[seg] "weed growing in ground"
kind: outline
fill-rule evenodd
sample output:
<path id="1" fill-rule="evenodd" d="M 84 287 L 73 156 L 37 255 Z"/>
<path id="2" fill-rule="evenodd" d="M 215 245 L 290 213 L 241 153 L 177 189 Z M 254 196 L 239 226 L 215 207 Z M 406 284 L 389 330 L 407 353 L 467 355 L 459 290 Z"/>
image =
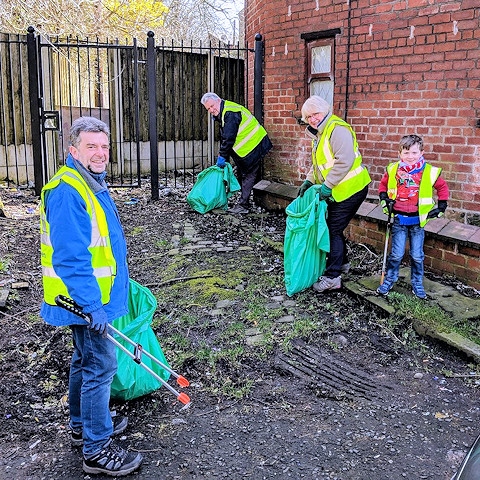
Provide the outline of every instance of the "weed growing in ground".
<path id="1" fill-rule="evenodd" d="M 7 257 L 2 257 L 4 258 L 0 258 L 0 273 L 7 273 L 9 268 L 10 262 L 9 258 Z"/>

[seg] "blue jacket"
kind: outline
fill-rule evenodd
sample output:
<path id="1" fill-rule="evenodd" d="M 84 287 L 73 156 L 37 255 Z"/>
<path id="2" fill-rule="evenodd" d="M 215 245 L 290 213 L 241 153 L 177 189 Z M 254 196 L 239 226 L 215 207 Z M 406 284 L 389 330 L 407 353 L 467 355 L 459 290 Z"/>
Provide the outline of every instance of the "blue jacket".
<path id="1" fill-rule="evenodd" d="M 72 299 L 82 307 L 86 314 L 102 308 L 100 289 L 92 271 L 91 256 L 88 250 L 91 232 L 91 221 L 82 198 L 74 188 L 61 181 L 57 187 L 47 192 L 45 203 L 46 218 L 50 225 L 52 243 L 54 250 L 53 259 L 55 270 L 65 283 Z M 113 253 L 117 264 L 117 272 L 111 292 L 109 303 L 103 306 L 110 322 L 128 313 L 128 296 L 129 276 L 127 262 L 127 247 L 118 212 L 104 181 L 106 173 L 93 176 L 69 155 L 65 164 L 80 171 L 83 177 L 90 175 L 89 181 L 97 199 L 105 211 Z M 76 315 L 58 306 L 52 306 L 43 302 L 40 313 L 46 322 L 52 325 L 59 326 L 78 324 L 84 325 L 85 321 Z"/>

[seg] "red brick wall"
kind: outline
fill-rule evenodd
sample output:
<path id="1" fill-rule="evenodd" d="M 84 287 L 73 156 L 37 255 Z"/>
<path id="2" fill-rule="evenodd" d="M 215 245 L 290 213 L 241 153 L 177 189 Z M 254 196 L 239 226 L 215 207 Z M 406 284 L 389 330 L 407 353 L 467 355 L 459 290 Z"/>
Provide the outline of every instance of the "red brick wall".
<path id="1" fill-rule="evenodd" d="M 304 135 L 304 128 L 298 124 L 301 106 L 308 95 L 305 81 L 306 49 L 301 34 L 338 28 L 342 31 L 335 39 L 335 82 L 334 113 L 342 117 L 347 113 L 347 119 L 355 129 L 364 159 L 373 179 L 369 194 L 376 196 L 379 181 L 386 165 L 397 158 L 397 146 L 401 135 L 414 132 L 424 138 L 426 159 L 442 167 L 451 191 L 450 205 L 461 214 L 480 211 L 480 128 L 475 126 L 480 116 L 480 5 L 478 0 L 411 0 L 407 1 L 369 0 L 299 0 L 292 2 L 281 0 L 246 0 L 245 13 L 246 40 L 252 45 L 256 33 L 262 33 L 265 42 L 264 123 L 274 143 L 274 150 L 266 159 L 265 176 L 271 180 L 299 184 L 310 167 L 310 146 Z M 348 93 L 346 84 L 349 8 L 351 20 L 349 78 Z M 253 103 L 253 93 L 248 96 Z M 248 88 L 254 88 L 251 80 Z"/>

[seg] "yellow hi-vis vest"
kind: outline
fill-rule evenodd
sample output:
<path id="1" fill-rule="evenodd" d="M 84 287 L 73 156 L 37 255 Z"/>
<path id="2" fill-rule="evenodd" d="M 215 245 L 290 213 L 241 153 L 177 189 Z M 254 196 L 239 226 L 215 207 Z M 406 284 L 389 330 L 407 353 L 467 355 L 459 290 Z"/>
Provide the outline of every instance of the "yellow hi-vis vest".
<path id="1" fill-rule="evenodd" d="M 316 183 L 322 183 L 325 179 L 333 166 L 335 160 L 331 145 L 329 141 L 334 128 L 337 126 L 343 126 L 348 128 L 352 135 L 354 143 L 354 151 L 356 156 L 352 166 L 349 172 L 340 182 L 340 183 L 332 188 L 332 195 L 335 201 L 340 202 L 350 197 L 361 190 L 370 183 L 371 179 L 367 170 L 362 164 L 362 157 L 359 151 L 358 143 L 354 132 L 350 125 L 339 117 L 332 115 L 327 122 L 327 123 L 317 144 L 315 140 L 312 143 L 312 158 L 314 178 Z M 317 173 L 317 168 L 324 179 L 320 182 Z"/>
<path id="2" fill-rule="evenodd" d="M 433 208 L 435 206 L 435 202 L 433 198 L 433 187 L 441 173 L 442 169 L 426 163 L 425 164 L 424 170 L 420 181 L 418 207 L 419 212 L 420 226 L 423 227 L 429 219 L 427 218 L 428 214 Z M 397 196 L 397 181 L 396 176 L 400 161 L 387 165 L 388 181 L 387 186 L 389 191 L 387 191 L 389 198 L 395 200 Z"/>
<path id="3" fill-rule="evenodd" d="M 241 158 L 242 158 L 249 154 L 261 141 L 267 134 L 266 130 L 264 128 L 251 113 L 251 112 L 241 105 L 225 100 L 222 115 L 222 128 L 224 125 L 224 119 L 226 112 L 241 112 L 241 121 L 233 148 L 234 152 Z"/>
<path id="4" fill-rule="evenodd" d="M 87 211 L 91 219 L 92 230 L 90 244 L 88 248 L 92 257 L 92 268 L 101 292 L 101 302 L 106 305 L 110 299 L 110 294 L 116 272 L 116 263 L 111 246 L 107 222 L 104 210 L 85 181 L 75 169 L 63 166 L 42 189 L 41 198 L 40 225 L 41 235 L 41 261 L 43 277 L 44 299 L 47 304 L 55 305 L 55 296 L 60 295 L 70 296 L 67 287 L 62 280 L 56 273 L 52 264 L 53 252 L 50 235 L 50 226 L 46 218 L 45 205 L 45 191 L 55 189 L 62 180 L 73 187 L 78 192 L 85 202 Z"/>

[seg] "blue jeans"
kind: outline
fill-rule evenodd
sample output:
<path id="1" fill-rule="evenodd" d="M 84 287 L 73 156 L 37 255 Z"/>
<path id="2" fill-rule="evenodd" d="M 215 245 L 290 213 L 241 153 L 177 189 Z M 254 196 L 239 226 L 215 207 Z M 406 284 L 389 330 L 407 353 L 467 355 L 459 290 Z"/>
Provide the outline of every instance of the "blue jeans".
<path id="1" fill-rule="evenodd" d="M 412 287 L 423 287 L 424 265 L 424 252 L 423 248 L 425 235 L 424 228 L 419 225 L 400 225 L 396 217 L 392 226 L 391 245 L 391 251 L 388 257 L 386 277 L 384 280 L 394 284 L 398 279 L 400 265 L 404 255 L 407 239 L 410 245 L 411 271 L 411 281 Z"/>
<path id="2" fill-rule="evenodd" d="M 335 278 L 341 275 L 341 266 L 348 262 L 346 244 L 346 240 L 343 232 L 356 213 L 358 209 L 365 199 L 368 192 L 368 185 L 365 188 L 341 202 L 329 202 L 327 209 L 327 218 L 326 222 L 329 230 L 330 247 L 330 251 L 328 255 L 324 276 L 331 278 Z"/>
<path id="3" fill-rule="evenodd" d="M 83 451 L 84 455 L 89 456 L 100 451 L 113 433 L 112 419 L 109 408 L 110 394 L 110 387 L 117 369 L 117 365 L 115 345 L 109 340 L 83 326 L 72 325 L 74 351 L 70 368 L 69 391 L 70 427 L 75 430 L 83 429 L 84 446 Z"/>

